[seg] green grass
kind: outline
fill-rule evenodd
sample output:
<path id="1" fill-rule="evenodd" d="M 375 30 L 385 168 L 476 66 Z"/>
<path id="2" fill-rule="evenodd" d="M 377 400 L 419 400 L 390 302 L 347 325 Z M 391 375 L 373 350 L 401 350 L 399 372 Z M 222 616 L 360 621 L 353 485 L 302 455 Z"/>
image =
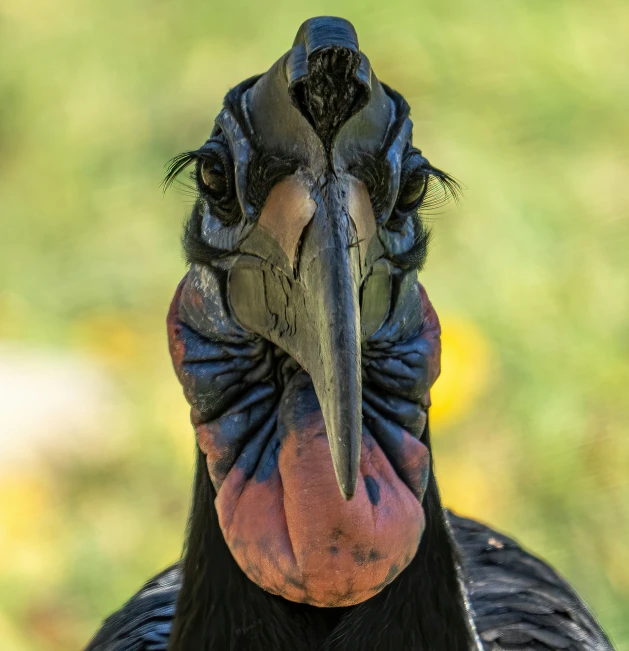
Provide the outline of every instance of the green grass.
<path id="1" fill-rule="evenodd" d="M 434 245 L 422 279 L 439 313 L 466 324 L 483 339 L 490 379 L 480 382 L 465 412 L 443 422 L 436 440 L 437 467 L 453 507 L 466 508 L 465 492 L 485 496 L 473 506 L 474 516 L 490 519 L 556 565 L 581 592 L 621 649 L 629 647 L 629 437 L 629 308 L 629 196 L 628 43 L 629 5 L 621 0 L 427 1 L 245 2 L 226 4 L 168 1 L 4 0 L 0 14 L 0 339 L 89 355 L 113 378 L 119 390 L 125 446 L 113 460 L 58 462 L 42 470 L 54 534 L 29 529 L 34 553 L 42 555 L 41 569 L 0 574 L 0 635 L 6 629 L 11 651 L 79 649 L 106 613 L 121 604 L 142 581 L 179 555 L 191 476 L 193 440 L 179 388 L 169 367 L 163 323 L 170 296 L 185 269 L 177 241 L 190 199 L 174 191 L 162 197 L 159 185 L 167 159 L 205 141 L 228 87 L 267 68 L 287 50 L 302 19 L 329 12 L 352 19 L 376 73 L 411 102 L 416 143 L 433 163 L 458 177 L 467 188 L 461 206 L 434 218 Z M 478 485 L 460 486 L 472 466 Z M 25 544 L 1 538 L 10 550 Z"/>

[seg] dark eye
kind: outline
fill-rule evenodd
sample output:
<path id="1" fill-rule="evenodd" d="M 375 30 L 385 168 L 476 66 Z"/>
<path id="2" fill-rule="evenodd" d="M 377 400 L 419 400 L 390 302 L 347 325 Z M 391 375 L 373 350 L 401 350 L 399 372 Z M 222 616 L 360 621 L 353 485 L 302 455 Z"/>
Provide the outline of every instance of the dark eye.
<path id="1" fill-rule="evenodd" d="M 185 186 L 192 191 L 198 190 L 200 197 L 204 199 L 211 215 L 216 218 L 225 225 L 235 225 L 242 216 L 236 192 L 234 164 L 227 142 L 223 134 L 219 133 L 206 142 L 203 146 L 196 150 L 185 152 L 175 157 L 170 161 L 163 184 L 165 189 L 171 186 L 188 166 L 195 164 L 195 170 L 191 176 L 197 187 Z"/>
<path id="2" fill-rule="evenodd" d="M 210 199 L 219 204 L 225 204 L 234 198 L 235 194 L 233 163 L 227 147 L 218 142 L 211 142 L 198 151 L 198 180 L 200 189 L 208 195 Z"/>
<path id="3" fill-rule="evenodd" d="M 400 210 L 405 212 L 417 209 L 421 203 L 426 191 L 427 185 L 427 179 L 422 170 L 415 170 L 409 177 L 398 195 L 398 200 L 397 205 Z"/>
<path id="4" fill-rule="evenodd" d="M 405 163 L 400 185 L 400 189 L 398 194 L 397 207 L 401 212 L 409 212 L 418 209 L 424 199 L 428 185 L 429 174 L 426 168 L 427 161 L 421 155 L 414 153 L 409 157 Z"/>
<path id="5" fill-rule="evenodd" d="M 206 190 L 213 196 L 218 199 L 222 198 L 226 193 L 228 186 L 228 182 L 225 170 L 223 166 L 222 161 L 206 159 L 201 163 L 201 176 Z"/>

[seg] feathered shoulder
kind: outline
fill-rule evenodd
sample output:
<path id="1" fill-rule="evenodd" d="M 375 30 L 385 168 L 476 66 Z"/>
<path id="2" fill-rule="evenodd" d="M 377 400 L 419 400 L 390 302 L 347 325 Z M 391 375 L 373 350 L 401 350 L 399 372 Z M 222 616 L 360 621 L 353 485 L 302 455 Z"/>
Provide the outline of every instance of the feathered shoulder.
<path id="1" fill-rule="evenodd" d="M 607 651 L 613 648 L 588 608 L 567 583 L 547 564 L 521 548 L 515 541 L 476 521 L 461 517 L 449 512 L 448 518 L 461 554 L 464 577 L 477 631 L 485 651 Z M 85 651 L 166 651 L 181 580 L 181 568 L 179 562 L 153 578 L 117 612 L 106 620 Z"/>
<path id="2" fill-rule="evenodd" d="M 85 651 L 166 651 L 178 594 L 181 583 L 181 570 L 178 562 L 152 579 L 118 611 L 106 619 L 101 629 L 87 647 Z"/>
<path id="3" fill-rule="evenodd" d="M 570 586 L 546 563 L 524 550 L 513 540 L 478 522 L 449 513 L 449 519 L 462 556 L 466 584 L 473 611 L 476 628 L 486 651 L 605 651 L 613 649 L 596 619 Z"/>

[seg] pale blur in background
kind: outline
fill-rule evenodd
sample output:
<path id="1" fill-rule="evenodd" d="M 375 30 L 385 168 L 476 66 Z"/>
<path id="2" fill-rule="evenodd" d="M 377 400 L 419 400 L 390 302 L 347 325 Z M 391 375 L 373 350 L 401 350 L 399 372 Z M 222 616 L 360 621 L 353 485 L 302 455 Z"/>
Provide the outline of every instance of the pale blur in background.
<path id="1" fill-rule="evenodd" d="M 416 142 L 432 163 L 456 176 L 467 187 L 461 204 L 433 217 L 434 241 L 423 281 L 444 323 L 443 375 L 435 387 L 433 415 L 437 474 L 448 506 L 502 528 L 556 566 L 577 588 L 622 649 L 629 649 L 629 250 L 629 70 L 629 4 L 624 0 L 452 0 L 296 2 L 264 0 L 224 3 L 195 0 L 0 0 L 0 645 L 3 651 L 65 651 L 82 648 L 102 618 L 180 554 L 192 477 L 194 442 L 187 411 L 167 353 L 164 320 L 171 295 L 185 270 L 179 247 L 180 228 L 192 200 L 175 189 L 163 197 L 159 186 L 167 159 L 206 140 L 226 90 L 245 78 L 265 70 L 288 49 L 303 19 L 329 13 L 350 18 L 378 76 L 406 96 L 412 107 Z"/>

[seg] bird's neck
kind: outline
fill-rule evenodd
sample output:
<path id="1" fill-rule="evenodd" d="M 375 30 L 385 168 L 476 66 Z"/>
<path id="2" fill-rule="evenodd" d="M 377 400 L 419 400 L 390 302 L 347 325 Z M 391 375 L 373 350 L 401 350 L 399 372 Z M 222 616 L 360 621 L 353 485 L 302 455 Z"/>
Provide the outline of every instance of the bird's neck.
<path id="1" fill-rule="evenodd" d="M 222 536 L 214 503 L 215 494 L 207 473 L 204 455 L 199 452 L 194 493 L 183 568 L 183 579 L 168 651 L 208 651 L 218 649 L 238 649 L 244 651 L 339 651 L 343 649 L 366 651 L 467 651 L 475 647 L 459 573 L 458 554 L 440 500 L 436 482 L 432 472 L 424 502 L 427 525 L 417 554 L 406 570 L 392 583 L 371 599 L 354 607 L 324 609 L 290 602 L 264 591 L 248 579 L 235 562 Z"/>

